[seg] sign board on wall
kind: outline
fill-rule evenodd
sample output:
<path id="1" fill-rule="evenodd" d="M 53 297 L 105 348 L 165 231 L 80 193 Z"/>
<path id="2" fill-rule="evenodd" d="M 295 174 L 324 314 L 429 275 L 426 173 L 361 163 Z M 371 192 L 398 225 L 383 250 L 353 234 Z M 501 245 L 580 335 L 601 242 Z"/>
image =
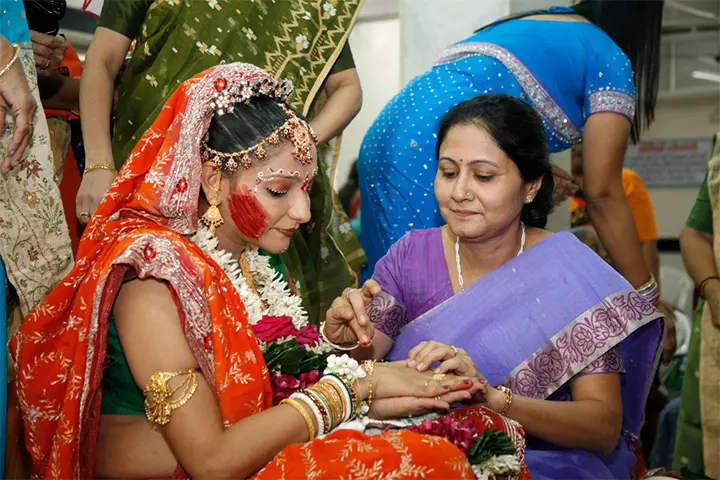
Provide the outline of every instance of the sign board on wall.
<path id="1" fill-rule="evenodd" d="M 635 170 L 642 178 L 648 187 L 696 187 L 702 184 L 712 152 L 712 138 L 697 138 L 695 139 L 677 139 L 642 141 L 635 145 L 630 145 L 625 156 L 625 167 Z"/>

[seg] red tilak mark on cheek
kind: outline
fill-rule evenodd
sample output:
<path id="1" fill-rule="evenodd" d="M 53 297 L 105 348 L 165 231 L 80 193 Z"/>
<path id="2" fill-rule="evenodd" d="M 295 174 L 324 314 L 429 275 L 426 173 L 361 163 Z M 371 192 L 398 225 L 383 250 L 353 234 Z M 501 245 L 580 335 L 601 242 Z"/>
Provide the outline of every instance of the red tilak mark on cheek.
<path id="1" fill-rule="evenodd" d="M 268 214 L 259 201 L 246 186 L 241 186 L 236 192 L 231 195 L 228 201 L 228 208 L 231 216 L 234 222 L 242 234 L 247 237 L 253 239 L 259 239 L 261 235 L 265 232 L 267 225 Z"/>

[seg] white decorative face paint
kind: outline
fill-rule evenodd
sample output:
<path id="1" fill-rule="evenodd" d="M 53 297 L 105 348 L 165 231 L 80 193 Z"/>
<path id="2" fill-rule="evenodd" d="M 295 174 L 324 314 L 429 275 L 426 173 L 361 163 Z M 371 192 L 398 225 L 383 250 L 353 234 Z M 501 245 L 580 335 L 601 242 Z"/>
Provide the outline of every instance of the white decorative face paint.
<path id="1" fill-rule="evenodd" d="M 253 190 L 253 192 L 258 193 L 259 187 L 262 183 L 280 179 L 294 179 L 301 180 L 301 173 L 298 171 L 286 171 L 282 169 L 275 170 L 267 167 L 266 172 L 258 172 Z M 306 192 L 310 190 L 317 174 L 317 169 L 313 169 L 311 173 L 306 175 L 301 187 L 302 190 Z"/>

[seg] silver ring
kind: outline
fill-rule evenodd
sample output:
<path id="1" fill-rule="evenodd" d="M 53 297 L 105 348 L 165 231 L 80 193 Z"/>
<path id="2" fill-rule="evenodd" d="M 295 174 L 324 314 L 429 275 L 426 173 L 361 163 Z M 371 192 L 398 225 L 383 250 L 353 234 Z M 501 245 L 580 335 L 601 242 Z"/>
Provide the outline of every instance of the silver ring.
<path id="1" fill-rule="evenodd" d="M 350 303 L 351 303 L 351 301 L 349 297 L 350 293 L 354 291 L 359 290 L 357 289 L 351 288 L 346 291 L 344 295 L 347 302 Z"/>
<path id="2" fill-rule="evenodd" d="M 457 347 L 453 346 L 455 345 L 450 345 L 451 349 L 453 350 L 454 356 L 457 356 L 458 355 L 458 351 Z"/>

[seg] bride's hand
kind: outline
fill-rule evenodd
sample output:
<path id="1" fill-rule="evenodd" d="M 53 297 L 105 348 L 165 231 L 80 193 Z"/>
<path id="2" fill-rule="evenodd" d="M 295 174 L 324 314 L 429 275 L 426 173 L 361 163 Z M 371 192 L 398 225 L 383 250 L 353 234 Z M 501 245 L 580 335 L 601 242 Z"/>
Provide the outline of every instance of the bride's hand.
<path id="1" fill-rule="evenodd" d="M 373 398 L 377 399 L 401 397 L 410 397 L 427 398 L 440 397 L 453 392 L 459 392 L 463 394 L 448 399 L 456 401 L 467 399 L 486 387 L 486 381 L 475 378 L 465 377 L 449 374 L 435 374 L 431 372 L 420 372 L 406 367 L 405 362 L 390 362 L 388 363 L 376 363 L 372 378 L 373 382 Z"/>
<path id="2" fill-rule="evenodd" d="M 368 280 L 361 289 L 346 289 L 342 296 L 335 299 L 327 312 L 325 322 L 322 327 L 328 340 L 337 345 L 345 345 L 359 343 L 363 346 L 369 346 L 372 342 L 373 335 L 375 330 L 367 315 L 367 311 L 372 301 L 373 297 L 380 294 L 382 290 L 378 283 L 373 280 Z"/>
<path id="3" fill-rule="evenodd" d="M 472 359 L 464 349 L 433 341 L 422 342 L 408 352 L 408 356 L 407 367 L 413 367 L 421 372 L 426 371 L 434 362 L 442 362 L 434 371 L 434 373 L 442 373 L 453 372 L 458 375 L 469 377 L 481 377 Z"/>

